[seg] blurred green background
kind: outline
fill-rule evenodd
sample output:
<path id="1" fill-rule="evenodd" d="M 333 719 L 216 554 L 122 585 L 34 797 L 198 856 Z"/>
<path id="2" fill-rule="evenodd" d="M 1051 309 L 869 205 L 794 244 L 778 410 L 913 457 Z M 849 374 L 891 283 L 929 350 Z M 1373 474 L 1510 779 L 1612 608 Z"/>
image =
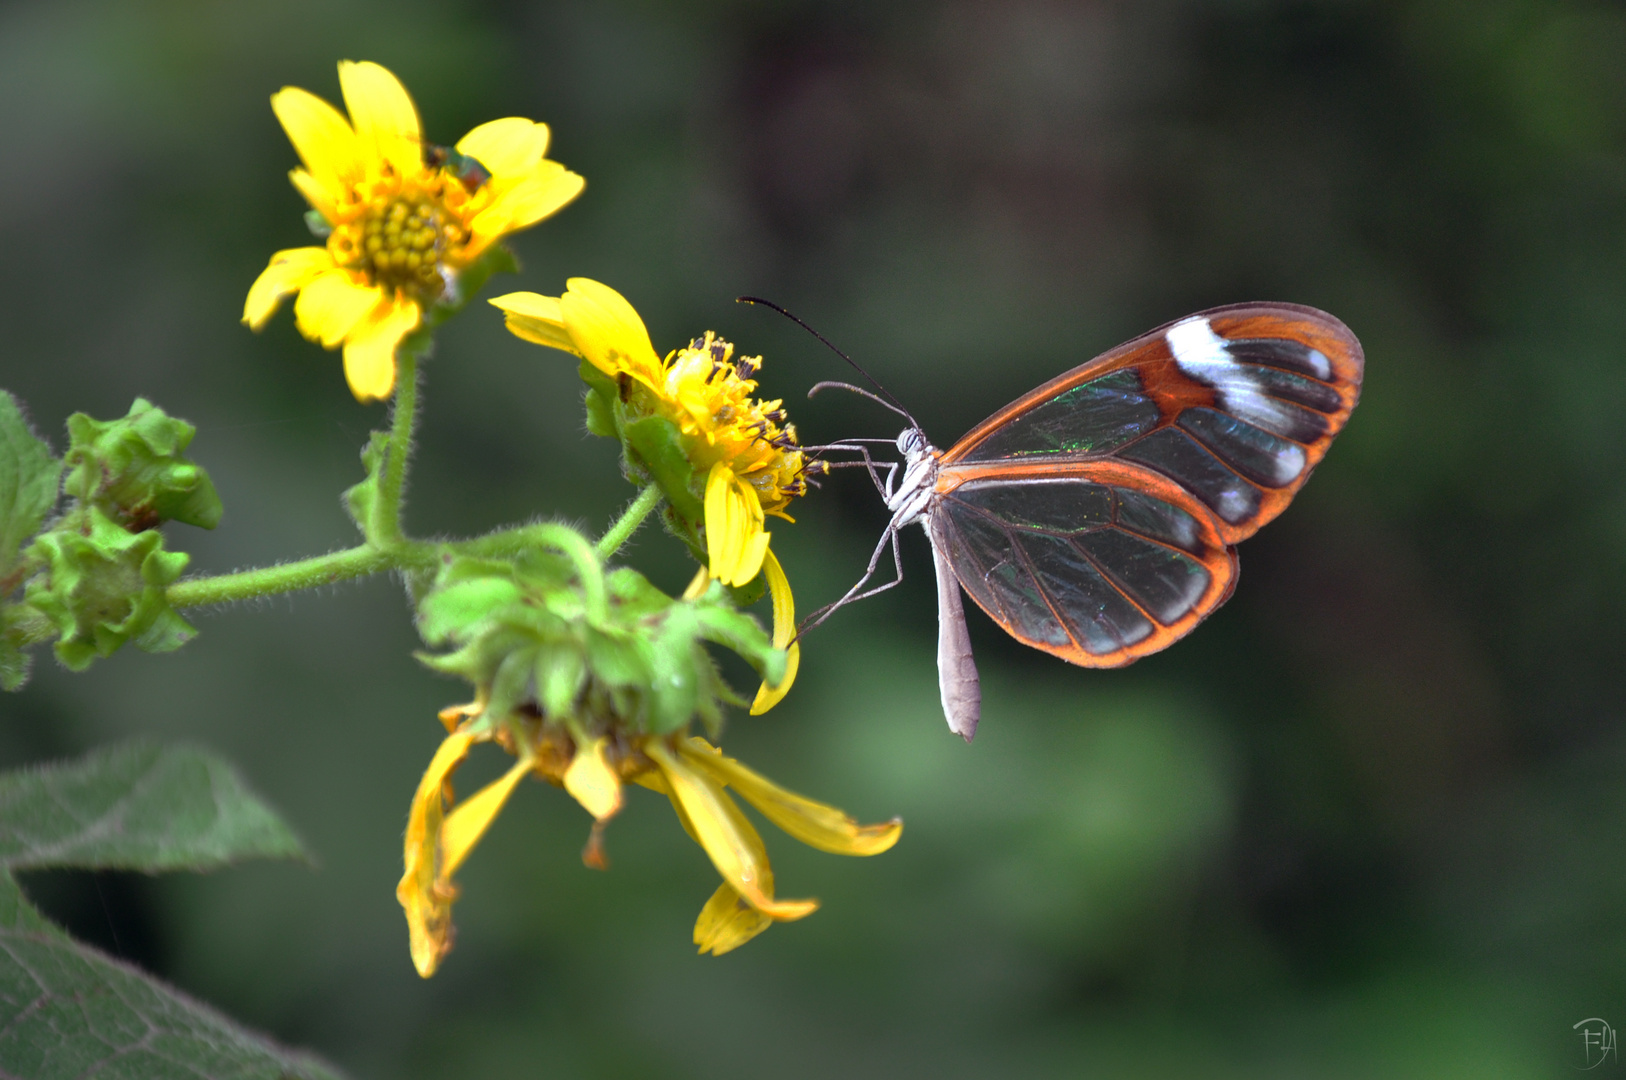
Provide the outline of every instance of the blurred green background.
<path id="1" fill-rule="evenodd" d="M 638 789 L 609 834 L 610 872 L 581 868 L 587 817 L 559 791 L 527 784 L 463 872 L 457 949 L 431 982 L 414 975 L 394 891 L 406 804 L 441 735 L 433 714 L 466 690 L 421 668 L 401 589 L 384 579 L 195 615 L 202 636 L 171 656 L 123 654 L 72 677 L 43 656 L 33 685 L 0 701 L 0 758 L 9 767 L 139 734 L 198 740 L 224 752 L 303 831 L 321 866 L 251 865 L 204 877 L 34 875 L 27 886 L 76 931 L 286 1041 L 313 1047 L 360 1078 L 873 1076 L 1558 1077 L 1583 1063 L 1576 1020 L 1626 1021 L 1626 690 L 1621 657 L 1626 548 L 1626 8 L 1581 0 L 985 0 L 782 3 L 14 0 L 0 7 L 0 306 L 6 331 L 0 376 L 60 449 L 67 414 L 120 415 L 139 393 L 199 426 L 191 453 L 211 470 L 228 511 L 217 533 L 169 527 L 197 571 L 225 571 L 352 544 L 336 494 L 361 476 L 356 452 L 385 409 L 352 400 L 333 355 L 299 339 L 286 312 L 257 337 L 238 324 L 244 293 L 273 250 L 309 243 L 268 94 L 294 83 L 337 101 L 336 60 L 376 59 L 403 77 L 439 143 L 497 115 L 547 120 L 557 158 L 589 178 L 583 199 L 516 242 L 525 273 L 494 286 L 556 294 L 578 273 L 615 285 L 643 312 L 662 350 L 710 327 L 767 358 L 765 391 L 786 398 L 805 439 L 895 434 L 895 418 L 841 395 L 801 400 L 839 361 L 771 313 L 730 303 L 747 291 L 780 300 L 851 352 L 912 408 L 939 446 L 1034 384 L 1152 326 L 1205 306 L 1261 298 L 1316 304 L 1349 322 L 1369 356 L 1364 403 L 1297 506 L 1244 548 L 1237 597 L 1188 640 L 1123 672 L 1084 671 L 1021 648 L 973 612 L 986 714 L 973 746 L 948 734 L 937 705 L 930 558 L 917 529 L 905 541 L 909 580 L 810 637 L 796 691 L 765 718 L 737 717 L 725 746 L 776 780 L 873 820 L 904 816 L 903 842 L 877 860 L 839 860 L 765 832 L 785 895 L 821 897 L 825 909 L 721 959 L 694 957 L 689 929 L 716 876 L 660 798 Z M 479 304 L 440 335 L 407 518 L 416 534 L 464 534 L 541 514 L 601 527 L 628 497 L 608 442 L 584 435 L 573 361 L 512 339 Z M 773 532 L 804 611 L 834 597 L 856 576 L 885 516 L 864 480 L 844 475 Z M 650 529 L 628 556 L 672 590 L 693 572 L 673 543 Z M 501 767 L 494 750 L 469 766 L 470 783 Z"/>

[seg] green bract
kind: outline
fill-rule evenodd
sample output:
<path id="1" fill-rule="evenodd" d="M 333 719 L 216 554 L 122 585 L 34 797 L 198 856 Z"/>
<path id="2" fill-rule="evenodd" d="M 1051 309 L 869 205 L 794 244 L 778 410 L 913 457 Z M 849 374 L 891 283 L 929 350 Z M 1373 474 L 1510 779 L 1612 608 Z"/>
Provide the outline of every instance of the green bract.
<path id="1" fill-rule="evenodd" d="M 706 474 L 696 468 L 683 451 L 680 430 L 670 419 L 652 414 L 638 403 L 639 395 L 627 394 L 588 360 L 581 361 L 578 373 L 589 389 L 585 399 L 586 425 L 591 434 L 615 438 L 622 443 L 624 469 L 630 480 L 641 486 L 651 483 L 658 485 L 668 505 L 662 516 L 670 531 L 688 545 L 695 558 L 703 564 L 709 562 L 703 536 Z"/>
<path id="2" fill-rule="evenodd" d="M 76 517 L 81 529 L 58 528 L 41 535 L 29 553 L 44 563 L 46 573 L 28 582 L 26 602 L 51 620 L 60 636 L 55 648 L 59 659 L 72 670 L 83 670 L 96 656 L 107 657 L 128 641 L 149 652 L 166 652 L 180 647 L 197 632 L 170 607 L 163 590 L 180 576 L 190 559 L 185 553 L 164 551 L 162 534 L 152 529 L 131 533 L 94 506 Z"/>
<path id="3" fill-rule="evenodd" d="M 454 651 L 422 658 L 429 666 L 472 682 L 485 708 L 476 725 L 494 724 L 523 709 L 586 732 L 620 731 L 659 735 L 685 730 L 696 716 L 714 734 L 722 723 L 722 704 L 745 704 L 721 677 L 704 646 L 707 641 L 734 650 L 771 683 L 783 680 L 786 658 L 752 617 L 735 610 L 725 589 L 715 583 L 696 599 L 670 598 L 629 567 L 606 571 L 589 543 L 570 528 L 546 525 L 548 551 L 536 551 L 507 562 L 458 556 L 446 564 L 418 607 L 418 625 L 425 642 Z"/>
<path id="4" fill-rule="evenodd" d="M 143 398 L 137 398 L 125 418 L 100 422 L 80 412 L 69 417 L 67 424 L 71 444 L 65 458 L 70 470 L 64 482 L 65 491 L 85 505 L 95 507 L 130 530 L 138 532 L 170 519 L 212 530 L 219 522 L 223 509 L 209 476 L 201 467 L 181 456 L 195 434 L 195 427 L 169 415 Z"/>

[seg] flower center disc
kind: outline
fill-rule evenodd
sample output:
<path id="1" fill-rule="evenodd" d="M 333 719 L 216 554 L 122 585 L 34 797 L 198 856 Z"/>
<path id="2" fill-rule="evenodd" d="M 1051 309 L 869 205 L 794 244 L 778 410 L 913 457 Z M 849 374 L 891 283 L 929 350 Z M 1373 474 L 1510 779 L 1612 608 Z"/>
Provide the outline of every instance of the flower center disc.
<path id="1" fill-rule="evenodd" d="M 459 225 L 452 223 L 439 201 L 423 194 L 401 194 L 373 203 L 350 227 L 335 232 L 340 262 L 368 274 L 380 287 L 406 294 L 427 305 L 440 298 L 446 285 L 441 266 L 446 249 L 456 242 Z"/>

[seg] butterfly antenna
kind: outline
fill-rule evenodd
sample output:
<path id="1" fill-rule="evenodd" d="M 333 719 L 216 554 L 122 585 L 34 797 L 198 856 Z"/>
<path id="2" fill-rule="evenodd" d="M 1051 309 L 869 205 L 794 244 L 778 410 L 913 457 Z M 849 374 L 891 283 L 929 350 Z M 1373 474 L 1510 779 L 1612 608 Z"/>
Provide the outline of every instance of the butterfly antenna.
<path id="1" fill-rule="evenodd" d="M 879 392 L 879 397 L 849 384 L 836 382 L 823 382 L 814 387 L 810 395 L 823 387 L 841 388 L 851 390 L 882 404 L 907 420 L 911 426 L 918 429 L 920 425 L 892 394 L 854 360 L 807 323 L 780 305 L 766 299 L 752 296 L 741 296 L 736 298 L 736 302 L 765 306 L 777 312 L 803 328 L 851 366 Z"/>

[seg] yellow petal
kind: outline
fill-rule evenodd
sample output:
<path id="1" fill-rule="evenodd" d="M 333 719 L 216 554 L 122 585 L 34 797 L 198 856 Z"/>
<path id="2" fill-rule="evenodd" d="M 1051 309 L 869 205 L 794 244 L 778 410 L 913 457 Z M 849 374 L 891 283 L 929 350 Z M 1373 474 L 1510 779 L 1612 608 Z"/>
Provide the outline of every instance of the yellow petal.
<path id="1" fill-rule="evenodd" d="M 700 567 L 681 596 L 682 601 L 697 599 L 706 592 L 711 579 L 707 567 Z"/>
<path id="2" fill-rule="evenodd" d="M 752 907 L 726 882 L 719 886 L 703 908 L 694 926 L 694 941 L 702 955 L 708 952 L 719 956 L 742 945 L 765 930 L 773 924 L 773 920 Z"/>
<path id="3" fill-rule="evenodd" d="M 326 348 L 335 348 L 345 341 L 363 320 L 377 308 L 387 308 L 388 303 L 384 291 L 380 287 L 355 283 L 350 271 L 336 267 L 317 276 L 304 286 L 295 304 L 296 323 L 301 333 L 311 340 L 318 341 Z"/>
<path id="4" fill-rule="evenodd" d="M 422 171 L 422 140 L 419 119 L 410 96 L 395 75 L 376 63 L 341 61 L 338 66 L 341 87 L 361 154 L 381 162 L 388 162 L 398 176 L 410 176 Z"/>
<path id="5" fill-rule="evenodd" d="M 764 518 L 754 488 L 739 479 L 728 464 L 718 461 L 708 474 L 704 506 L 709 565 L 712 576 L 730 585 L 743 586 L 752 580 L 762 568 L 768 546 L 768 535 L 762 529 Z"/>
<path id="6" fill-rule="evenodd" d="M 506 327 L 521 339 L 581 356 L 565 326 L 563 314 L 559 298 L 542 296 L 531 292 L 515 292 L 491 299 L 489 303 L 504 311 Z"/>
<path id="7" fill-rule="evenodd" d="M 770 687 L 766 681 L 762 683 L 750 708 L 750 715 L 759 715 L 766 712 L 782 700 L 793 684 L 799 667 L 799 644 L 793 640 L 796 628 L 793 596 L 786 576 L 776 556 L 770 550 L 765 552 L 763 564 L 772 603 L 774 624 L 773 643 L 776 648 L 787 649 L 787 663 L 784 677 L 778 685 Z"/>
<path id="8" fill-rule="evenodd" d="M 523 118 L 509 117 L 484 123 L 471 130 L 457 142 L 455 149 L 461 154 L 473 157 L 481 163 L 495 180 L 522 177 L 534 170 L 545 156 L 550 136 L 548 125 Z"/>
<path id="9" fill-rule="evenodd" d="M 681 755 L 671 752 L 662 741 L 651 739 L 644 750 L 659 767 L 671 789 L 674 802 L 681 807 L 694 834 L 724 880 L 756 910 L 781 922 L 799 919 L 818 909 L 817 900 L 780 901 L 773 898 L 771 872 L 759 835 L 719 785 L 706 774 L 695 769 Z"/>
<path id="10" fill-rule="evenodd" d="M 622 805 L 621 784 L 605 758 L 606 738 L 600 735 L 578 748 L 563 778 L 565 788 L 596 820 L 603 822 L 618 812 Z"/>
<path id="11" fill-rule="evenodd" d="M 274 112 L 315 183 L 329 192 L 331 200 L 338 201 L 350 183 L 360 178 L 362 172 L 356 136 L 348 121 L 328 102 L 298 87 L 285 87 L 270 99 Z"/>
<path id="12" fill-rule="evenodd" d="M 500 778 L 487 785 L 474 795 L 459 803 L 445 818 L 440 837 L 440 879 L 449 881 L 497 816 L 518 782 L 532 769 L 533 761 L 522 758 Z"/>
<path id="13" fill-rule="evenodd" d="M 729 785 L 778 827 L 805 844 L 831 853 L 850 855 L 875 855 L 890 849 L 901 835 L 902 823 L 899 819 L 880 825 L 861 825 L 838 809 L 785 790 L 731 758 L 722 755 L 702 739 L 695 737 L 680 745 L 679 752 L 683 760 L 718 783 Z"/>
<path id="14" fill-rule="evenodd" d="M 729 579 L 723 571 L 730 552 L 729 519 L 729 496 L 733 473 L 726 463 L 720 461 L 713 464 L 708 474 L 704 499 L 704 513 L 708 560 L 711 575 L 728 583 Z"/>
<path id="15" fill-rule="evenodd" d="M 745 542 L 740 553 L 735 572 L 735 584 L 743 586 L 755 578 L 762 568 L 769 546 L 770 534 L 762 530 L 762 520 L 759 509 L 754 520 L 748 519 L 748 523 L 743 535 Z"/>
<path id="16" fill-rule="evenodd" d="M 343 195 L 337 195 L 322 185 L 304 169 L 290 170 L 289 176 L 292 183 L 310 205 L 331 223 L 336 215 L 336 209 Z"/>
<path id="17" fill-rule="evenodd" d="M 267 267 L 252 285 L 245 302 L 243 322 L 256 331 L 262 328 L 287 296 L 297 292 L 319 275 L 334 268 L 332 257 L 325 247 L 307 247 L 280 251 L 273 255 Z"/>
<path id="18" fill-rule="evenodd" d="M 800 649 L 799 642 L 793 642 L 786 650 L 787 657 L 785 673 L 783 679 L 778 685 L 770 687 L 766 682 L 761 683 L 749 711 L 750 716 L 761 715 L 773 708 L 787 695 L 795 680 L 799 669 Z"/>
<path id="19" fill-rule="evenodd" d="M 556 212 L 577 197 L 585 187 L 585 179 L 555 162 L 547 161 L 529 176 L 510 187 L 496 186 L 497 193 L 492 203 L 473 218 L 470 227 L 475 236 L 474 246 L 481 247 L 502 236 L 528 228 Z"/>
<path id="20" fill-rule="evenodd" d="M 452 890 L 436 887 L 439 880 L 437 854 L 443 817 L 443 790 L 448 777 L 466 757 L 474 738 L 459 732 L 443 741 L 421 780 L 411 804 L 404 845 L 405 871 L 395 892 L 408 920 L 411 957 L 421 977 L 429 978 L 450 948 Z"/>
<path id="21" fill-rule="evenodd" d="M 397 298 L 391 305 L 382 305 L 360 324 L 345 342 L 344 359 L 345 374 L 354 395 L 362 402 L 386 398 L 392 393 L 396 372 L 395 351 L 403 338 L 418 326 L 420 313 L 417 304 Z"/>
<path id="22" fill-rule="evenodd" d="M 573 278 L 568 281 L 568 290 L 560 299 L 564 322 L 580 353 L 597 368 L 613 378 L 625 372 L 651 383 L 661 366 L 642 320 L 629 302 L 613 289 L 590 279 Z"/>

